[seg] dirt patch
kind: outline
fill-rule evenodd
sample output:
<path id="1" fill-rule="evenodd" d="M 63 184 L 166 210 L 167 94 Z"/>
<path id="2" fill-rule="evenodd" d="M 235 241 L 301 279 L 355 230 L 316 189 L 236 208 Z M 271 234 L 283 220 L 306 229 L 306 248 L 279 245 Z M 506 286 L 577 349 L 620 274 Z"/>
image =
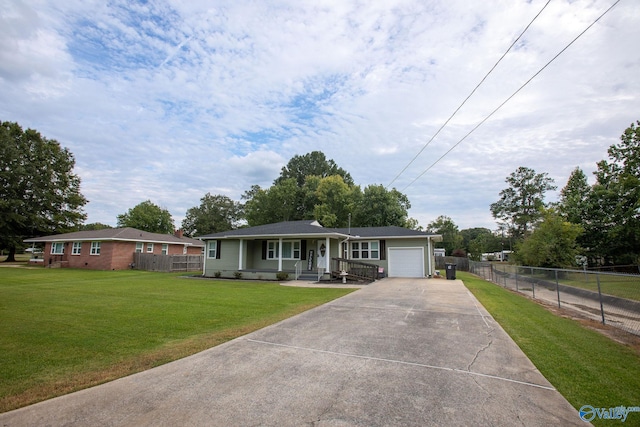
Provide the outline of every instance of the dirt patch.
<path id="1" fill-rule="evenodd" d="M 617 342 L 626 346 L 633 350 L 640 357 L 640 336 L 633 334 L 612 326 L 604 324 L 595 320 L 589 318 L 575 311 L 566 309 L 559 308 L 555 305 L 541 300 L 532 300 L 556 315 L 561 317 L 570 319 L 578 322 L 583 326 L 587 328 L 598 332 Z"/>

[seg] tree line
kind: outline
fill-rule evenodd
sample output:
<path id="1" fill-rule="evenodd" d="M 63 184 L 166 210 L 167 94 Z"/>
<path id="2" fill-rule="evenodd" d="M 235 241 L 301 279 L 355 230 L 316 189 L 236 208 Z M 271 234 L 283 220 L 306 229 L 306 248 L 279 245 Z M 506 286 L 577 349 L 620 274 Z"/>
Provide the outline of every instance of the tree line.
<path id="1" fill-rule="evenodd" d="M 595 183 L 590 185 L 583 170 L 577 166 L 572 172 L 565 186 L 561 189 L 559 202 L 545 203 L 546 193 L 557 188 L 547 173 L 537 173 L 528 167 L 520 167 L 506 178 L 507 187 L 499 193 L 500 199 L 490 205 L 490 210 L 498 225 L 498 230 L 491 237 L 486 229 L 477 230 L 482 237 L 469 240 L 471 230 L 459 232 L 449 217 L 441 217 L 427 228 L 442 234 L 452 253 L 478 259 L 481 252 L 491 252 L 505 249 L 514 250 L 513 261 L 523 265 L 545 267 L 564 267 L 622 265 L 638 265 L 640 261 L 640 120 L 623 131 L 619 142 L 610 146 L 608 150 L 608 159 L 599 161 L 595 173 Z"/>
<path id="2" fill-rule="evenodd" d="M 547 173 L 538 173 L 523 165 L 506 178 L 507 187 L 499 193 L 499 200 L 489 206 L 498 224 L 498 229 L 474 228 L 459 230 L 450 217 L 443 214 L 427 225 L 426 231 L 442 234 L 446 254 L 480 259 L 481 254 L 513 249 L 516 262 L 528 265 L 548 267 L 576 267 L 576 259 L 587 260 L 590 265 L 637 264 L 640 256 L 640 120 L 625 130 L 618 143 L 609 147 L 608 158 L 597 163 L 595 184 L 589 185 L 585 174 L 579 167 L 573 171 L 557 203 L 545 203 L 546 193 L 557 188 Z M 240 202 L 223 195 L 205 194 L 198 205 L 188 209 L 181 226 L 186 236 L 193 237 L 243 227 L 286 221 L 314 219 L 327 227 L 398 226 L 422 230 L 417 220 L 407 215 L 411 205 L 407 196 L 397 190 L 374 184 L 362 188 L 354 183 L 349 173 L 318 150 L 307 154 L 293 156 L 268 189 L 254 185 L 242 195 Z M 9 260 L 27 237 L 109 227 L 99 223 L 85 224 L 84 205 L 88 202 L 80 192 L 80 179 L 74 172 L 75 159 L 70 151 L 32 129 L 23 130 L 17 123 L 2 122 L 0 129 L 0 249 L 9 249 Z M 174 233 L 175 224 L 168 210 L 147 200 L 117 216 L 117 227 L 132 227 L 156 233 Z"/>

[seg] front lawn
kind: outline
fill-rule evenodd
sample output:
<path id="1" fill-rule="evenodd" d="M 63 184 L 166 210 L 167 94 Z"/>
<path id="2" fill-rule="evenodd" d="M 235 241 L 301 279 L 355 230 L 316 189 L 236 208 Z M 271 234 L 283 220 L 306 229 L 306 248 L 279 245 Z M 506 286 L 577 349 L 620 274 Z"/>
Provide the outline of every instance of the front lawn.
<path id="1" fill-rule="evenodd" d="M 0 273 L 0 413 L 8 410 L 141 371 L 197 352 L 258 329 L 347 294 L 354 289 L 329 289 L 285 287 L 275 283 L 231 281 L 185 278 L 180 275 L 137 271 L 95 271 L 85 270 L 2 267 Z"/>

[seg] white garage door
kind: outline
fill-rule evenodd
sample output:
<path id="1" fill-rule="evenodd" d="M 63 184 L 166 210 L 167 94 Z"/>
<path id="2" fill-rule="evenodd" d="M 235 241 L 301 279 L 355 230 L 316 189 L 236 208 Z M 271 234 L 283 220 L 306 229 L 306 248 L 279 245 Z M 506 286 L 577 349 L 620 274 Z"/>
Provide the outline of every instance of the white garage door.
<path id="1" fill-rule="evenodd" d="M 424 277 L 424 248 L 417 247 L 419 248 L 389 248 L 388 260 L 389 268 L 389 277 Z"/>

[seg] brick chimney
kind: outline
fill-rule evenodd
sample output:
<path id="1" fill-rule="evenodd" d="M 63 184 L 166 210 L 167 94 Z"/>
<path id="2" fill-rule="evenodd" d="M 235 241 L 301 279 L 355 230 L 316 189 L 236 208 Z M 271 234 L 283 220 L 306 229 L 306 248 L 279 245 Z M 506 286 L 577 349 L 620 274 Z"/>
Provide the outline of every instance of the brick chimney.
<path id="1" fill-rule="evenodd" d="M 179 230 L 175 230 L 174 235 L 179 238 L 183 238 L 184 237 L 184 233 L 182 229 L 177 229 Z"/>

